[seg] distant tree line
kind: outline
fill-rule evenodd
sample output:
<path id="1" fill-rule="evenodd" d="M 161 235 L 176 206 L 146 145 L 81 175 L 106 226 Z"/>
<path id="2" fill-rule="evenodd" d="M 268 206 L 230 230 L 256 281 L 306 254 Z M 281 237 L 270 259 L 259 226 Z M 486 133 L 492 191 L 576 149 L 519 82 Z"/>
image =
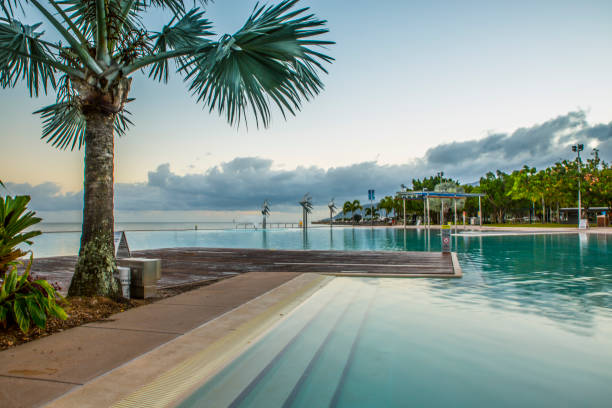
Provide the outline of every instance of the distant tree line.
<path id="1" fill-rule="evenodd" d="M 444 177 L 443 173 L 421 179 L 412 179 L 412 191 L 448 191 L 486 194 L 482 199 L 483 218 L 494 223 L 503 223 L 528 218 L 532 220 L 538 219 L 542 222 L 560 222 L 560 207 L 578 207 L 578 187 L 580 183 L 581 198 L 583 213 L 589 208 L 598 206 L 612 208 L 612 166 L 600 158 L 598 149 L 594 149 L 587 160 L 564 160 L 539 171 L 535 168 L 527 166 L 509 173 L 501 171 L 491 172 L 480 178 L 478 185 L 466 184 L 462 185 L 456 180 Z M 384 196 L 374 210 L 374 220 L 380 219 L 383 212 L 386 220 L 401 220 L 403 216 L 403 202 L 399 196 Z M 433 223 L 439 223 L 442 208 L 445 214 L 444 220 L 451 220 L 454 209 L 449 200 L 438 200 L 430 199 L 430 216 Z M 350 222 L 360 222 L 362 215 L 356 212 L 364 209 L 358 200 L 346 202 L 343 207 L 344 219 Z M 423 217 L 424 200 L 406 200 L 406 214 L 410 223 L 414 223 L 418 217 Z M 465 211 L 468 218 L 478 216 L 478 198 L 471 197 L 464 200 L 458 200 L 458 210 Z M 371 216 L 369 207 L 366 207 L 365 216 L 368 221 Z M 402 190 L 409 190 L 406 185 L 402 185 Z"/>

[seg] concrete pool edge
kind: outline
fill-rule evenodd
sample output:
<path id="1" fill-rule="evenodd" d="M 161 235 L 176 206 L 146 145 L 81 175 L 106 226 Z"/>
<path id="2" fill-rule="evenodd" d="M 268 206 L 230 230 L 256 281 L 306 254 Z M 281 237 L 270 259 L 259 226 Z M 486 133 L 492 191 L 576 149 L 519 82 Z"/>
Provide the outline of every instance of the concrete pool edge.
<path id="1" fill-rule="evenodd" d="M 143 406 L 168 406 L 191 388 L 205 381 L 250 346 L 253 342 L 311 295 L 329 282 L 332 278 L 316 274 L 303 273 L 256 297 L 176 338 L 169 341 L 99 376 L 55 399 L 48 406 L 54 407 Z M 178 387 L 174 381 L 180 378 L 183 386 Z"/>

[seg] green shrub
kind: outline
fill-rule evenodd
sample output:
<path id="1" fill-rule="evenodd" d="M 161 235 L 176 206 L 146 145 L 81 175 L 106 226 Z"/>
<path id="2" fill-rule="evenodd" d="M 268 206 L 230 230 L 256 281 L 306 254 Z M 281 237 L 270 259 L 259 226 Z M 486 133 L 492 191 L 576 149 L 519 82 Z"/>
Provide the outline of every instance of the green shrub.
<path id="1" fill-rule="evenodd" d="M 6 328 L 15 322 L 23 333 L 27 333 L 33 324 L 41 328 L 45 328 L 48 316 L 53 316 L 63 319 L 67 318 L 65 311 L 57 304 L 58 300 L 65 300 L 47 280 L 34 280 L 30 274 L 33 257 L 31 251 L 24 251 L 19 245 L 32 243 L 30 239 L 41 234 L 41 231 L 24 231 L 28 228 L 40 222 L 33 211 L 28 211 L 27 206 L 30 201 L 30 196 L 0 197 L 0 324 Z M 24 256 L 30 252 L 30 259 L 24 273 L 19 275 L 17 266 L 23 263 L 18 260 Z M 1 188 L 5 186 L 0 182 Z"/>
<path id="2" fill-rule="evenodd" d="M 42 329 L 45 328 L 48 316 L 53 316 L 65 320 L 67 316 L 63 308 L 56 303 L 65 300 L 47 280 L 33 280 L 30 275 L 32 256 L 24 273 L 19 276 L 16 265 L 12 265 L 10 270 L 6 275 L 0 287 L 0 322 L 5 328 L 15 322 L 23 333 L 27 333 L 32 325 L 32 323 Z"/>
<path id="3" fill-rule="evenodd" d="M 15 265 L 18 259 L 28 254 L 18 245 L 27 244 L 32 245 L 31 238 L 40 235 L 41 231 L 24 231 L 28 228 L 40 222 L 42 219 L 35 217 L 34 211 L 28 211 L 27 206 L 30 201 L 30 196 L 0 197 L 0 279 L 4 275 L 11 265 Z"/>

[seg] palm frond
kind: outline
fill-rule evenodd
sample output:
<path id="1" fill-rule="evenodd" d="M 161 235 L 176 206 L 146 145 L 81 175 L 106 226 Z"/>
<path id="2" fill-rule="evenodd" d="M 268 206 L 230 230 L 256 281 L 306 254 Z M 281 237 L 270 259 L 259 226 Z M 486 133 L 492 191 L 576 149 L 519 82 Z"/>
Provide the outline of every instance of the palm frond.
<path id="1" fill-rule="evenodd" d="M 85 118 L 80 109 L 76 101 L 70 100 L 55 103 L 34 112 L 34 114 L 40 114 L 43 121 L 43 131 L 41 139 L 46 139 L 46 142 L 59 149 L 63 150 L 69 147 L 72 151 L 78 145 L 78 150 L 84 145 L 85 139 L 84 140 L 86 124 Z"/>
<path id="2" fill-rule="evenodd" d="M 45 42 L 40 39 L 43 33 L 35 30 L 42 24 L 26 25 L 16 20 L 0 19 L 0 83 L 3 88 L 14 87 L 19 80 L 24 80 L 31 96 L 38 96 L 41 84 L 46 94 L 49 84 L 54 89 L 56 85 L 54 64 L 59 64 Z"/>
<path id="3" fill-rule="evenodd" d="M 12 20 L 14 15 L 15 11 L 19 10 L 23 12 L 24 10 L 20 0 L 0 0 L 0 8 L 8 21 Z"/>
<path id="4" fill-rule="evenodd" d="M 93 43 L 95 37 L 96 27 L 96 4 L 95 0 L 57 0 L 57 4 L 61 7 L 69 18 L 84 36 L 88 40 Z M 117 2 L 113 1 L 108 5 L 114 8 Z"/>
<path id="5" fill-rule="evenodd" d="M 183 0 L 135 0 L 135 7 L 142 10 L 145 10 L 149 8 L 155 8 L 168 9 L 176 15 L 181 15 L 185 13 L 185 5 Z"/>
<path id="6" fill-rule="evenodd" d="M 55 147 L 62 150 L 69 148 L 73 150 L 76 148 L 81 149 L 85 143 L 86 119 L 82 112 L 78 95 L 75 92 L 69 76 L 64 74 L 58 82 L 58 86 L 57 99 L 56 103 L 45 107 L 33 113 L 40 114 L 43 121 L 43 133 L 41 139 L 44 139 Z M 133 124 L 127 116 L 132 114 L 125 109 L 116 115 L 114 123 L 114 129 L 118 136 L 123 136 L 129 128 Z M 133 101 L 133 98 L 128 98 L 126 103 Z"/>
<path id="7" fill-rule="evenodd" d="M 163 27 L 162 32 L 154 33 L 151 39 L 156 42 L 151 53 L 155 54 L 164 53 L 168 51 L 183 48 L 192 48 L 196 50 L 201 46 L 211 41 L 205 38 L 214 34 L 214 33 L 208 30 L 213 26 L 208 19 L 203 18 L 204 12 L 197 9 L 192 9 L 179 19 L 176 23 L 172 24 L 175 18 L 167 25 Z M 164 59 L 152 64 L 149 76 L 154 78 L 155 80 L 167 82 L 168 78 L 168 59 Z M 179 57 L 177 62 L 181 65 L 187 63 L 186 57 Z"/>
<path id="8" fill-rule="evenodd" d="M 249 106 L 257 123 L 261 122 L 267 127 L 270 120 L 269 100 L 273 101 L 284 116 L 286 111 L 292 114 L 301 108 L 302 101 L 319 93 L 323 87 L 317 71 L 326 72 L 321 63 L 333 61 L 331 57 L 310 48 L 334 43 L 314 38 L 328 32 L 324 27 L 325 21 L 316 19 L 314 15 L 305 13 L 309 8 L 292 10 L 299 0 L 285 0 L 276 6 L 256 7 L 251 16 L 240 30 L 232 36 L 226 34 L 211 51 L 207 49 L 197 54 L 180 67 L 191 81 L 190 89 L 198 99 L 207 105 L 210 111 L 216 110 L 225 116 L 230 124 L 239 123 L 247 114 Z"/>

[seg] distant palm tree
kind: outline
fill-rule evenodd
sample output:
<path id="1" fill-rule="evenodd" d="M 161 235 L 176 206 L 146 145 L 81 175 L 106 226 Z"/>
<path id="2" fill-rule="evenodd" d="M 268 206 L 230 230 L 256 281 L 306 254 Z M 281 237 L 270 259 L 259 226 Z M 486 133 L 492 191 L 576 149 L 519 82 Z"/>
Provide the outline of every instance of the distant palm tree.
<path id="1" fill-rule="evenodd" d="M 358 210 L 363 210 L 363 208 L 361 205 L 359 200 L 354 200 L 352 203 L 352 219 L 355 220 L 355 216 L 354 212 Z"/>
<path id="2" fill-rule="evenodd" d="M 375 208 L 371 209 L 370 207 L 366 207 L 365 210 L 365 215 L 368 216 L 369 216 L 373 219 L 379 217 L 379 212 L 377 208 Z M 372 213 L 374 214 L 373 217 L 372 217 Z"/>
<path id="3" fill-rule="evenodd" d="M 385 196 L 379 203 L 379 207 L 385 210 L 385 216 L 388 218 L 390 214 L 395 206 L 395 203 L 393 197 L 389 196 Z"/>
<path id="4" fill-rule="evenodd" d="M 343 218 L 346 218 L 346 214 L 350 212 L 352 216 L 353 208 L 353 206 L 351 201 L 346 201 L 343 205 Z"/>
<path id="5" fill-rule="evenodd" d="M 312 48 L 332 43 L 318 38 L 326 32 L 325 22 L 306 12 L 309 8 L 293 9 L 298 0 L 284 0 L 276 6 L 257 7 L 242 27 L 234 34 L 212 39 L 211 24 L 200 8 L 187 9 L 184 0 L 49 0 L 44 5 L 38 0 L 0 0 L 0 67 L 0 83 L 4 89 L 24 80 L 31 96 L 56 90 L 57 102 L 38 111 L 44 120 L 43 139 L 60 149 L 85 147 L 84 206 L 81 243 L 76 270 L 69 289 L 69 295 L 114 295 L 120 292 L 114 276 L 115 262 L 113 247 L 113 188 L 114 134 L 123 135 L 131 123 L 126 108 L 133 75 L 145 68 L 152 80 L 167 82 L 170 61 L 174 62 L 198 101 L 224 115 L 230 124 L 238 124 L 247 117 L 247 109 L 251 110 L 257 124 L 269 125 L 272 103 L 285 115 L 299 110 L 303 101 L 313 98 L 323 87 L 318 72 L 326 72 L 322 64 L 333 59 Z M 42 23 L 27 25 L 15 19 L 15 12 L 26 4 L 33 5 L 62 40 L 52 43 L 43 39 Z M 143 15 L 153 8 L 162 8 L 171 14 L 171 21 L 158 32 L 152 31 L 143 24 Z"/>

